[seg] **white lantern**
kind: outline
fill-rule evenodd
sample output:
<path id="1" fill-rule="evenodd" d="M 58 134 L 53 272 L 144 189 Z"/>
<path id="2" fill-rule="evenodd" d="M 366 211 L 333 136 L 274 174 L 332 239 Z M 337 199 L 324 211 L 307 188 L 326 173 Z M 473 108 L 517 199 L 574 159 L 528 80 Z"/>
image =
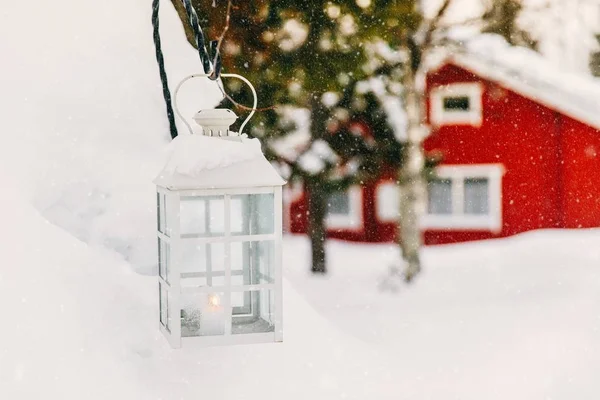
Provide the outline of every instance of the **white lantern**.
<path id="1" fill-rule="evenodd" d="M 236 119 L 230 110 L 200 111 L 194 119 L 203 125 L 205 135 L 181 135 L 173 141 L 169 161 L 156 179 L 158 204 L 159 299 L 159 327 L 173 348 L 177 348 L 192 341 L 202 345 L 270 342 L 282 342 L 282 186 L 284 182 L 264 156 L 257 139 L 251 140 L 229 131 L 229 125 Z"/>

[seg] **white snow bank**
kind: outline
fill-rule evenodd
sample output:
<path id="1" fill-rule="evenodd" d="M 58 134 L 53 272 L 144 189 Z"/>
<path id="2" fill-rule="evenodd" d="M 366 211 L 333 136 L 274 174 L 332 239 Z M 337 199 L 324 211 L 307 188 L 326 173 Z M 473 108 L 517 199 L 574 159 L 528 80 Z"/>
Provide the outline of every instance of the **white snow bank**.
<path id="1" fill-rule="evenodd" d="M 156 195 L 152 181 L 164 164 L 164 148 L 170 141 L 168 124 L 152 39 L 151 2 L 144 0 L 80 0 L 32 1 L 7 3 L 0 11 L 0 51 L 2 62 L 0 109 L 0 130 L 3 140 L 0 154 L 14 175 L 20 176 L 17 181 L 45 218 L 88 243 L 117 250 L 140 271 L 153 273 L 156 264 L 155 239 Z M 167 72 L 172 91 L 182 77 L 200 72 L 201 66 L 197 53 L 187 42 L 179 18 L 170 2 L 162 1 L 160 30 Z M 184 116 L 192 117 L 198 109 L 211 108 L 221 96 L 215 82 L 199 79 L 190 82 L 181 90 L 178 103 Z M 179 124 L 179 133 L 186 134 L 185 125 Z"/>
<path id="2" fill-rule="evenodd" d="M 488 400 L 595 399 L 600 390 L 597 374 L 600 362 L 600 231 L 560 231 L 538 232 L 507 239 L 451 246 L 429 247 L 424 250 L 425 271 L 413 286 L 403 288 L 399 294 L 381 293 L 376 286 L 397 249 L 394 245 L 365 245 L 329 242 L 330 276 L 318 279 L 308 273 L 308 241 L 302 237 L 286 237 L 284 248 L 284 343 L 274 344 L 171 350 L 158 331 L 156 279 L 132 274 L 120 259 L 83 244 L 41 218 L 32 208 L 10 195 L 4 196 L 0 216 L 12 229 L 0 243 L 4 262 L 0 266 L 0 301 L 3 305 L 3 326 L 0 338 L 0 397 L 13 400 L 62 399 L 159 399 L 170 400 L 196 398 L 266 400 L 395 399 L 452 398 L 479 400 L 483 392 Z"/>
<path id="3" fill-rule="evenodd" d="M 0 214 L 2 221 L 12 228 L 3 231 L 0 246 L 3 261 L 0 267 L 0 302 L 2 306 L 2 327 L 0 334 L 0 398 L 19 400 L 48 399 L 117 399 L 152 398 L 153 393 L 138 382 L 138 368 L 143 364 L 150 347 L 158 337 L 153 330 L 157 324 L 148 324 L 145 320 L 154 315 L 155 300 L 150 297 L 156 293 L 153 279 L 138 277 L 113 255 L 90 248 L 45 220 L 24 200 L 10 193 L 3 193 Z M 142 329 L 149 330 L 146 335 L 138 335 Z"/>
<path id="4" fill-rule="evenodd" d="M 596 399 L 600 390 L 597 373 L 600 369 L 600 230 L 562 230 L 532 232 L 505 239 L 466 244 L 428 247 L 423 250 L 424 270 L 413 285 L 401 287 L 400 293 L 381 292 L 377 285 L 398 253 L 397 246 L 389 244 L 355 244 L 329 240 L 327 248 L 330 271 L 326 279 L 315 279 L 309 272 L 308 242 L 302 237 L 287 238 L 284 248 L 284 275 L 312 307 L 341 330 L 367 344 L 374 353 L 385 354 L 394 360 L 387 368 L 397 380 L 390 393 L 374 392 L 368 398 L 384 398 L 388 395 L 403 399 L 451 399 L 478 400 L 483 395 L 487 400 L 576 399 Z M 370 382 L 373 375 L 365 373 L 364 382 Z M 365 372 L 372 366 L 365 362 Z"/>

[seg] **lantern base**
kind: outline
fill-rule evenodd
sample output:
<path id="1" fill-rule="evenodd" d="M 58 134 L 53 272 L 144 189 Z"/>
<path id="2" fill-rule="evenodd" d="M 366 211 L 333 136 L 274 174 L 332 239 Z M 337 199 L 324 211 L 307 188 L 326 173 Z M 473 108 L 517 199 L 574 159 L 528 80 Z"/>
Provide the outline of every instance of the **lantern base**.
<path id="1" fill-rule="evenodd" d="M 234 334 L 215 336 L 176 337 L 160 323 L 160 330 L 174 350 L 186 346 L 205 347 L 254 344 L 283 342 L 283 330 L 277 330 L 274 332 L 259 333 L 243 334 Z"/>
<path id="2" fill-rule="evenodd" d="M 282 339 L 278 341 L 275 332 L 268 332 L 270 333 L 241 334 L 222 336 L 208 336 L 186 337 L 182 338 L 182 347 L 188 345 L 196 347 L 223 346 L 224 345 L 239 345 L 250 344 L 269 343 L 282 342 Z"/>

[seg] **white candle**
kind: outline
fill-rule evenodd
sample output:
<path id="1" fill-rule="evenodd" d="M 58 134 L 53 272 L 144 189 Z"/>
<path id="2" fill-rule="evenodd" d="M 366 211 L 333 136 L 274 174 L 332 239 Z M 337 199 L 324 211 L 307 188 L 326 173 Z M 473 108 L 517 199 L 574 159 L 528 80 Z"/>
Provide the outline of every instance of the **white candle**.
<path id="1" fill-rule="evenodd" d="M 223 335 L 225 328 L 225 310 L 221 304 L 220 297 L 216 294 L 208 294 L 201 307 L 200 324 L 200 328 L 199 332 L 201 336 L 216 335 Z"/>

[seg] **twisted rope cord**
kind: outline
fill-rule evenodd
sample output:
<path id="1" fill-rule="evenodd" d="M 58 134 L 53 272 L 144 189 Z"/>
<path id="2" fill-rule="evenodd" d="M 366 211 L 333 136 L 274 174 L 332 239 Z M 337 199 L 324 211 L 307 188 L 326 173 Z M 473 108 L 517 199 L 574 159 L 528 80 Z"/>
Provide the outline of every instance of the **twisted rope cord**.
<path id="1" fill-rule="evenodd" d="M 184 6 L 195 37 L 198 53 L 205 73 L 208 74 L 211 80 L 219 80 L 221 69 L 221 57 L 218 48 L 218 41 L 212 41 L 209 45 L 214 63 L 214 70 L 211 64 L 211 57 L 207 50 L 204 35 L 200 26 L 198 17 L 196 12 L 192 6 L 190 0 L 182 0 Z M 165 101 L 170 130 L 170 134 L 172 139 L 178 136 L 178 132 L 175 120 L 171 94 L 168 83 L 168 79 L 165 67 L 159 30 L 160 23 L 159 18 L 159 12 L 160 0 L 153 0 L 152 5 L 153 8 L 152 13 L 153 35 L 156 57 L 159 68 L 159 73 L 162 85 L 163 96 Z"/>
<path id="2" fill-rule="evenodd" d="M 194 34 L 197 47 L 200 59 L 203 65 L 204 73 L 208 74 L 211 69 L 210 55 L 209 55 L 207 50 L 204 36 L 201 27 L 200 28 L 198 17 L 196 12 L 192 5 L 190 0 L 182 0 L 186 13 Z M 210 77 L 210 79 L 217 79 L 212 76 L 214 74 L 214 70 Z"/>
<path id="3" fill-rule="evenodd" d="M 152 14 L 153 34 L 156 58 L 159 68 L 159 73 L 162 85 L 163 96 L 165 102 L 170 131 L 171 138 L 174 139 L 178 136 L 178 132 L 175 119 L 172 103 L 171 95 L 168 83 L 168 79 L 165 68 L 159 31 L 159 0 L 153 0 L 152 6 L 153 8 Z"/>

